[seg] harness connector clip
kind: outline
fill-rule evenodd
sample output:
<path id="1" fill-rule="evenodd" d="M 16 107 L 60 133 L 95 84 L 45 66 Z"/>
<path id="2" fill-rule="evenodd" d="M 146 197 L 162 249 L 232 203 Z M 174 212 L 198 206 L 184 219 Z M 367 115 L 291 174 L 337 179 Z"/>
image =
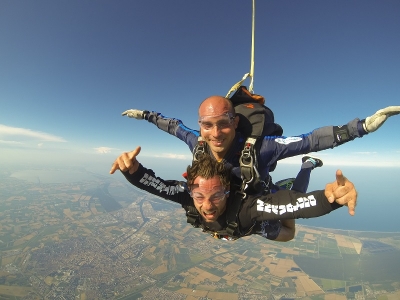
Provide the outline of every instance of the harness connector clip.
<path id="1" fill-rule="evenodd" d="M 246 140 L 244 148 L 241 153 L 241 156 L 239 160 L 240 167 L 241 169 L 242 177 L 246 183 L 248 183 L 252 182 L 256 174 L 255 174 L 254 170 L 256 170 L 255 162 L 254 158 L 255 158 L 254 148 L 255 150 L 255 144 L 257 140 L 254 138 L 250 137 Z"/>

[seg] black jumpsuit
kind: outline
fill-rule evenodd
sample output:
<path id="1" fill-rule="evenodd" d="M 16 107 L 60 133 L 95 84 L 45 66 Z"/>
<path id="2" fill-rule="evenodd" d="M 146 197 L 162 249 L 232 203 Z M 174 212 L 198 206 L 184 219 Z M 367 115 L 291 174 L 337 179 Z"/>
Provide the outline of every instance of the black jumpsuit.
<path id="1" fill-rule="evenodd" d="M 267 232 L 263 232 L 268 225 L 268 221 L 275 220 L 321 217 L 342 206 L 336 203 L 330 203 L 326 197 L 323 190 L 306 193 L 302 193 L 291 190 L 281 190 L 273 194 L 261 195 L 250 195 L 243 200 L 243 204 L 238 214 L 238 218 L 239 230 L 242 235 L 257 234 L 267 237 Z M 169 180 L 164 180 L 156 176 L 153 170 L 144 168 L 140 163 L 138 170 L 135 173 L 123 172 L 123 174 L 130 183 L 139 188 L 159 197 L 181 204 L 182 207 L 189 206 L 194 206 L 193 200 L 185 188 L 185 184 L 181 181 Z M 215 222 L 202 223 L 203 227 L 208 231 L 215 232 L 225 229 L 227 225 L 226 218 L 226 214 L 222 214 Z M 230 204 L 234 199 L 234 191 L 231 192 L 227 200 L 227 207 L 226 211 L 229 210 Z"/>

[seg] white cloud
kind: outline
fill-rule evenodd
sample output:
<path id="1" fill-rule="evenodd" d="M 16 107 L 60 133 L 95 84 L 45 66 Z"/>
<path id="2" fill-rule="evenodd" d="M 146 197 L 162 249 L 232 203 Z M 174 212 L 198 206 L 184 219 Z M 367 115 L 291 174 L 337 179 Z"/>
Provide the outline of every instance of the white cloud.
<path id="1" fill-rule="evenodd" d="M 140 158 L 144 157 L 149 158 L 159 158 L 163 159 L 180 160 L 192 161 L 192 156 L 188 150 L 188 154 L 176 153 L 161 153 L 157 152 L 157 149 L 153 147 L 152 149 L 146 151 L 142 150 L 141 151 L 138 156 Z M 119 156 L 120 155 L 124 152 L 129 152 L 133 150 L 130 147 L 128 151 L 128 149 L 116 148 L 104 146 L 100 146 L 100 147 L 91 148 L 94 149 L 96 153 L 103 154 L 113 154 L 117 155 L 115 157 Z"/>
<path id="2" fill-rule="evenodd" d="M 115 149 L 116 148 L 104 147 L 97 147 L 99 148 L 94 148 L 94 150 L 98 153 L 102 154 L 111 153 L 111 151 Z"/>
<path id="3" fill-rule="evenodd" d="M 163 158 L 174 159 L 185 160 L 190 159 L 193 157 L 190 155 L 177 154 L 171 153 L 165 153 L 158 155 L 159 154 L 155 154 L 154 157 Z"/>
<path id="4" fill-rule="evenodd" d="M 22 142 L 14 141 L 0 140 L 0 143 L 5 144 L 15 145 L 19 145 L 23 143 Z"/>
<path id="5" fill-rule="evenodd" d="M 371 155 L 378 154 L 378 152 L 354 152 L 353 154 L 359 155 L 357 154 L 362 155 Z"/>
<path id="6" fill-rule="evenodd" d="M 14 143 L 22 143 L 27 140 L 36 140 L 50 142 L 66 142 L 66 140 L 61 137 L 46 133 L 38 131 L 34 131 L 30 129 L 14 127 L 4 125 L 0 124 L 0 138 L 3 142 L 7 142 L 11 144 Z"/>

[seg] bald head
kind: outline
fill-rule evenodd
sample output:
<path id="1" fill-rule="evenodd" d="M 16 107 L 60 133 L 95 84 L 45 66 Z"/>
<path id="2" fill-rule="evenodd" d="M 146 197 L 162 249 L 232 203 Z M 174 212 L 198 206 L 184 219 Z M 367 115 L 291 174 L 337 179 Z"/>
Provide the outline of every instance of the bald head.
<path id="1" fill-rule="evenodd" d="M 212 96 L 206 99 L 200 104 L 198 114 L 199 112 L 199 117 L 206 116 L 216 116 L 221 115 L 228 112 L 232 113 L 232 115 L 235 115 L 235 112 L 233 108 L 232 104 L 230 100 L 224 97 L 220 96 Z"/>
<path id="2" fill-rule="evenodd" d="M 230 100 L 221 96 L 211 96 L 202 102 L 199 107 L 199 115 L 200 133 L 202 138 L 208 145 L 213 155 L 217 161 L 221 161 L 227 153 L 235 138 L 235 130 L 238 126 L 239 118 L 235 113 L 233 106 Z"/>

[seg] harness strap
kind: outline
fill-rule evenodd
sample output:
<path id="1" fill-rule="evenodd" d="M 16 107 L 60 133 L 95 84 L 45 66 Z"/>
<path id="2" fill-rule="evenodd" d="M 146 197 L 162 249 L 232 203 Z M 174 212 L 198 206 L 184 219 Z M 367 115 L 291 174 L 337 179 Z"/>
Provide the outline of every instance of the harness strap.
<path id="1" fill-rule="evenodd" d="M 259 177 L 255 160 L 256 155 L 255 152 L 255 144 L 257 140 L 257 139 L 250 137 L 248 138 L 247 138 L 245 143 L 244 148 L 241 153 L 241 155 L 239 159 L 241 174 L 243 180 L 246 184 L 250 183 L 255 179 L 253 178 Z"/>
<path id="2" fill-rule="evenodd" d="M 239 212 L 242 205 L 243 199 L 247 198 L 246 197 L 246 194 L 242 191 L 236 191 L 235 194 L 233 201 L 228 208 L 226 217 L 227 219 L 227 226 L 226 230 L 229 236 L 238 236 L 240 233 L 238 229 L 239 224 L 237 223 L 238 217 Z"/>
<path id="3" fill-rule="evenodd" d="M 198 138 L 198 141 L 196 145 L 193 150 L 193 161 L 198 161 L 199 157 L 205 153 L 206 145 L 206 144 L 202 137 L 200 135 Z"/>
<path id="4" fill-rule="evenodd" d="M 193 206 L 187 206 L 185 207 L 187 219 L 187 223 L 189 223 L 194 227 L 196 228 L 200 227 L 199 216 L 199 215 L 196 208 Z"/>

